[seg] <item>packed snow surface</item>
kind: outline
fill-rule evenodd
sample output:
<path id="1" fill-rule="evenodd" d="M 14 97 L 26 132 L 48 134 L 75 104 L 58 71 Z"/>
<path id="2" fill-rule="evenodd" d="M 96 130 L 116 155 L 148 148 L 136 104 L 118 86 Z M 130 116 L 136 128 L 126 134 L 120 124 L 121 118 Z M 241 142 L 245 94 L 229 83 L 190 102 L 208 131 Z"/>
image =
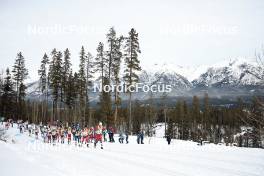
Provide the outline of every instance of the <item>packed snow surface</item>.
<path id="1" fill-rule="evenodd" d="M 136 144 L 136 137 L 130 137 L 130 144 L 119 144 L 116 136 L 116 143 L 104 143 L 104 149 L 89 147 L 76 147 L 75 145 L 61 144 L 57 144 L 54 146 L 50 144 L 44 144 L 41 139 L 35 141 L 34 137 L 29 137 L 28 133 L 20 134 L 18 128 L 14 127 L 7 131 L 9 138 L 8 143 L 0 141 L 0 154 L 1 158 L 0 171 L 0 176 L 86 176 L 90 175 L 97 176 L 133 176 L 137 175 L 152 176 L 226 176 L 263 176 L 264 172 L 264 150 L 260 149 L 231 147 L 210 144 L 199 147 L 196 143 L 189 141 L 173 140 L 172 144 L 168 146 L 164 138 L 144 138 L 145 144 Z"/>

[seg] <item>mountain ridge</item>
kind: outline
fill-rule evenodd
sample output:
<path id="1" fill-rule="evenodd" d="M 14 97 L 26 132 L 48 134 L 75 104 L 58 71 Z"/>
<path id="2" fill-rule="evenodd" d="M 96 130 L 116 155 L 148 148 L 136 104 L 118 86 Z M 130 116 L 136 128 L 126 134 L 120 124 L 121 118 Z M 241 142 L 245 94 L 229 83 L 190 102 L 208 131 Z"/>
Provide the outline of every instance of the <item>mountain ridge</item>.
<path id="1" fill-rule="evenodd" d="M 153 67 L 144 69 L 139 73 L 140 82 L 148 85 L 155 84 L 168 84 L 172 86 L 172 91 L 166 95 L 171 97 L 178 96 L 183 96 L 202 95 L 206 92 L 214 96 L 224 95 L 233 96 L 259 94 L 263 93 L 264 81 L 264 73 L 263 68 L 260 67 L 256 61 L 240 58 L 231 60 L 225 60 L 220 63 L 217 63 L 210 66 L 192 67 L 183 67 L 178 65 L 166 64 L 154 64 Z M 42 94 L 39 90 L 38 81 L 35 81 L 28 84 L 27 94 L 29 98 L 35 97 L 41 97 Z M 150 93 L 139 92 L 135 94 L 135 98 L 140 99 L 146 99 L 150 97 Z M 96 101 L 98 98 L 98 93 L 92 93 L 91 98 Z M 158 98 L 162 96 L 162 93 L 155 93 L 153 98 Z M 121 94 L 123 99 L 127 98 L 126 94 Z"/>

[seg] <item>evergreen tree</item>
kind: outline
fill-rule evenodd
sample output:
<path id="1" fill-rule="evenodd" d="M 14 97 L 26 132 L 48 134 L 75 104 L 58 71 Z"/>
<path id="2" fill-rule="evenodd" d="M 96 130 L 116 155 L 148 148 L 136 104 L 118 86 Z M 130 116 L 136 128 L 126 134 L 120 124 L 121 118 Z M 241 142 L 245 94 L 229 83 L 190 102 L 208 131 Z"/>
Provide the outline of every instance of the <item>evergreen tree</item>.
<path id="1" fill-rule="evenodd" d="M 253 139 L 253 147 L 260 147 L 261 142 L 261 138 L 262 132 L 264 125 L 264 107 L 260 98 L 256 97 L 253 97 L 252 103 L 251 110 L 252 113 L 249 115 L 247 120 L 248 124 L 252 127 Z"/>
<path id="2" fill-rule="evenodd" d="M 103 89 L 100 95 L 99 102 L 101 114 L 101 119 L 106 122 L 106 126 L 113 125 L 112 112 L 111 101 L 110 92 L 103 91 L 105 90 Z M 103 77 L 103 79 L 104 79 L 102 84 L 103 86 L 108 85 L 109 85 L 109 79 L 107 77 Z"/>
<path id="3" fill-rule="evenodd" d="M 95 76 L 93 76 L 94 72 L 94 68 L 95 64 L 93 59 L 94 59 L 91 53 L 89 52 L 88 51 L 86 58 L 86 80 L 88 80 L 87 82 L 91 83 L 91 79 Z M 87 85 L 90 86 L 90 84 Z"/>
<path id="4" fill-rule="evenodd" d="M 69 113 L 68 117 L 72 117 L 75 115 L 71 113 L 73 113 L 77 106 L 78 94 L 78 75 L 75 71 L 74 75 L 71 69 L 68 80 L 67 81 L 65 95 L 66 96 L 65 101 L 66 106 L 68 107 Z M 67 118 L 68 120 L 68 122 L 72 122 L 72 119 Z"/>
<path id="5" fill-rule="evenodd" d="M 200 119 L 200 107 L 199 98 L 196 96 L 193 97 L 192 108 L 192 116 L 193 120 L 192 131 L 191 129 L 192 133 L 192 139 L 194 139 L 196 141 L 200 139 L 201 138 L 201 134 L 199 130 L 201 120 Z"/>
<path id="6" fill-rule="evenodd" d="M 80 114 L 78 113 L 80 113 L 79 109 L 80 111 L 79 103 L 80 105 L 79 100 L 79 75 L 76 71 L 75 73 L 74 71 L 73 82 L 74 89 L 72 89 L 72 93 L 75 107 L 74 105 L 74 113 L 75 111 L 74 118 L 74 122 L 75 122 L 80 119 Z"/>
<path id="7" fill-rule="evenodd" d="M 87 91 L 86 88 L 87 87 L 86 80 L 86 68 L 85 70 L 86 62 L 86 56 L 85 51 L 83 46 L 82 46 L 80 54 L 80 59 L 79 70 L 78 77 L 79 75 L 78 84 L 79 101 L 80 107 L 80 114 L 84 121 L 85 121 L 85 112 Z"/>
<path id="8" fill-rule="evenodd" d="M 38 73 L 40 77 L 40 89 L 43 94 L 45 90 L 46 92 L 47 90 L 48 79 L 47 70 L 47 66 L 49 61 L 48 58 L 47 54 L 45 53 L 42 59 L 40 69 L 39 68 Z"/>
<path id="9" fill-rule="evenodd" d="M 183 136 L 184 140 L 186 140 L 190 139 L 190 130 L 189 130 L 191 126 L 190 114 L 188 106 L 186 102 L 187 101 L 183 101 L 183 120 L 184 118 L 183 123 Z"/>
<path id="10" fill-rule="evenodd" d="M 18 117 L 22 117 L 22 107 L 25 96 L 25 91 L 26 87 L 24 83 L 25 79 L 27 78 L 28 72 L 28 71 L 25 66 L 25 60 L 21 52 L 19 52 L 15 61 L 12 72 L 13 72 L 13 79 L 15 83 L 16 96 L 16 100 L 17 106 L 15 106 L 16 108 L 16 112 Z"/>
<path id="11" fill-rule="evenodd" d="M 119 91 L 117 90 L 117 86 L 119 86 L 121 82 L 120 81 L 120 69 L 121 61 L 123 54 L 121 50 L 122 43 L 123 39 L 122 35 L 121 37 L 117 38 L 115 42 L 113 56 L 112 73 L 113 71 L 113 79 L 115 87 L 114 92 L 114 101 L 115 107 L 114 118 L 114 122 L 116 123 L 118 115 L 118 109 L 121 104 L 121 99 Z"/>
<path id="12" fill-rule="evenodd" d="M 115 86 L 114 93 L 114 103 L 115 107 L 114 116 L 114 122 L 116 122 L 118 114 L 118 107 L 119 107 L 121 103 L 121 99 L 118 90 L 117 92 L 117 87 L 120 83 L 120 67 L 122 56 L 121 48 L 123 39 L 123 37 L 118 37 L 117 38 L 115 29 L 112 27 L 107 35 L 107 39 L 108 45 L 109 50 L 107 51 L 108 71 L 108 78 L 110 85 L 112 80 L 113 81 Z"/>
<path id="13" fill-rule="evenodd" d="M 125 59 L 125 63 L 126 67 L 125 70 L 125 74 L 124 79 L 127 85 L 127 86 L 131 86 L 135 84 L 135 83 L 139 81 L 139 76 L 138 78 L 137 72 L 141 70 L 140 63 L 140 62 L 138 59 L 138 53 L 140 53 L 141 52 L 139 46 L 138 38 L 138 34 L 135 30 L 133 27 L 129 33 L 129 35 L 126 39 L 125 44 L 125 51 L 124 49 L 125 55 L 124 53 Z M 131 114 L 132 108 L 132 93 L 133 92 L 129 91 L 129 130 L 133 129 L 132 128 L 132 112 Z"/>
<path id="14" fill-rule="evenodd" d="M 92 54 L 89 52 L 88 51 L 86 58 L 86 90 L 85 88 L 86 92 L 85 94 L 86 96 L 86 113 L 89 118 L 90 118 L 91 114 L 90 109 L 89 96 L 89 92 L 91 88 L 92 84 L 92 79 L 94 76 L 93 77 L 94 71 L 94 62 Z M 90 124 L 90 121 L 89 122 Z"/>
<path id="15" fill-rule="evenodd" d="M 113 58 L 115 53 L 114 52 L 115 48 L 116 36 L 116 32 L 114 28 L 112 26 L 106 36 L 107 38 L 108 47 L 108 51 L 106 51 L 106 55 L 107 67 L 108 69 L 106 73 L 105 84 L 109 85 L 110 86 L 112 81 L 113 73 Z M 111 99 L 112 93 L 113 92 L 104 92 L 104 96 L 106 100 L 107 99 L 109 104 L 107 105 L 108 104 L 104 105 L 107 107 L 111 107 L 112 105 Z M 111 108 L 109 108 L 109 112 L 107 112 L 105 113 L 109 115 L 109 117 L 107 117 L 108 122 L 106 123 L 113 123 L 114 120 L 112 119 L 111 115 Z M 111 119 L 109 119 L 110 117 Z"/>
<path id="16" fill-rule="evenodd" d="M 206 138 L 208 134 L 207 133 L 210 129 L 209 121 L 210 119 L 210 114 L 211 108 L 209 104 L 209 98 L 207 93 L 205 93 L 204 98 L 204 107 L 202 119 L 201 123 L 202 131 L 202 135 L 203 139 L 207 139 Z"/>
<path id="17" fill-rule="evenodd" d="M 106 57 L 105 59 L 104 47 L 103 43 L 100 42 L 97 49 L 97 55 L 95 59 L 95 67 L 97 68 L 94 70 L 100 74 L 99 78 L 101 85 L 101 90 L 99 102 L 101 115 L 101 119 L 103 119 L 105 120 L 107 125 L 108 125 L 111 109 L 111 98 L 109 92 L 106 92 L 104 89 L 105 86 L 110 84 L 107 75 L 107 64 L 108 62 Z"/>
<path id="18" fill-rule="evenodd" d="M 112 27 L 111 27 L 108 34 L 106 35 L 108 44 L 109 46 L 109 50 L 106 52 L 107 56 L 108 66 L 108 70 L 107 75 L 108 79 L 110 82 L 111 83 L 112 70 L 113 58 L 115 45 L 116 39 L 116 32 L 114 28 Z"/>
<path id="19" fill-rule="evenodd" d="M 52 118 L 59 118 L 58 115 L 58 102 L 60 97 L 62 97 L 61 94 L 62 81 L 61 77 L 62 73 L 62 53 L 59 51 L 58 53 L 56 49 L 52 49 L 54 50 L 51 53 L 51 57 L 52 59 L 50 65 L 49 74 L 50 82 L 50 86 L 52 90 L 53 108 L 53 116 Z M 51 119 L 52 122 L 53 119 Z"/>
<path id="20" fill-rule="evenodd" d="M 49 84 L 48 73 L 48 68 L 49 60 L 47 54 L 45 53 L 42 59 L 40 69 L 39 68 L 38 73 L 40 77 L 40 88 L 42 93 L 45 97 L 46 106 L 43 101 L 42 103 L 42 117 L 43 121 L 44 119 L 46 120 L 48 112 L 48 88 Z"/>
<path id="21" fill-rule="evenodd" d="M 66 48 L 65 52 L 64 50 L 64 55 L 62 69 L 62 73 L 61 78 L 62 76 L 62 87 L 63 97 L 61 97 L 64 103 L 66 100 L 65 101 L 66 97 L 66 87 L 68 83 L 69 76 L 71 71 L 71 67 L 70 56 L 71 56 L 70 52 L 68 48 Z"/>
<path id="22" fill-rule="evenodd" d="M 15 64 L 14 64 L 12 72 L 13 72 L 13 78 L 15 83 L 16 89 L 16 99 L 17 103 L 19 103 L 19 99 L 21 99 L 23 98 L 21 94 L 19 89 L 22 83 L 24 83 L 24 82 L 28 75 L 28 71 L 25 66 L 25 60 L 21 52 L 20 51 L 17 55 L 17 57 L 15 61 Z"/>
<path id="23" fill-rule="evenodd" d="M 99 79 L 102 85 L 103 82 L 103 78 L 105 77 L 105 73 L 107 70 L 107 61 L 105 57 L 104 51 L 104 47 L 103 43 L 100 42 L 97 48 L 97 55 L 95 59 L 95 71 L 99 73 L 100 75 L 98 79 Z"/>
<path id="24" fill-rule="evenodd" d="M 182 101 L 178 101 L 176 104 L 175 111 L 176 109 L 176 123 L 179 130 L 179 134 L 178 134 L 180 139 L 185 139 L 183 138 L 184 134 L 184 112 L 183 105 Z"/>
<path id="25" fill-rule="evenodd" d="M 25 113 L 25 104 L 26 90 L 26 86 L 22 83 L 21 82 L 19 89 L 20 94 L 19 99 L 19 116 L 17 117 L 24 118 L 26 114 Z"/>
<path id="26" fill-rule="evenodd" d="M 6 71 L 6 76 L 4 80 L 3 88 L 2 101 L 2 109 L 4 117 L 9 118 L 17 118 L 15 115 L 14 117 L 15 113 L 16 95 L 16 93 L 14 89 L 14 85 L 12 81 L 12 78 L 8 67 Z"/>
<path id="27" fill-rule="evenodd" d="M 76 89 L 74 82 L 74 79 L 73 74 L 71 69 L 68 80 L 67 81 L 65 95 L 66 95 L 66 99 L 65 103 L 69 109 L 73 109 L 75 105 L 75 100 L 76 96 L 74 96 L 75 91 L 76 92 L 75 88 Z"/>

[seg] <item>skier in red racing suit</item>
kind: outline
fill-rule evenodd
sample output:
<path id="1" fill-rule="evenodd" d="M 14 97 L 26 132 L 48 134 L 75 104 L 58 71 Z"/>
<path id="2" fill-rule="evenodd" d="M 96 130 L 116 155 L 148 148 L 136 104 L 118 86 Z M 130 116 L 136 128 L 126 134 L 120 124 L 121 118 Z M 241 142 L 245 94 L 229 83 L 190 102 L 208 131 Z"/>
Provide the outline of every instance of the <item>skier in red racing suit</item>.
<path id="1" fill-rule="evenodd" d="M 102 132 L 103 127 L 101 122 L 99 122 L 99 123 L 95 128 L 95 138 L 94 147 L 96 148 L 97 143 L 100 141 L 101 145 L 101 149 L 103 149 L 102 138 L 103 137 Z"/>

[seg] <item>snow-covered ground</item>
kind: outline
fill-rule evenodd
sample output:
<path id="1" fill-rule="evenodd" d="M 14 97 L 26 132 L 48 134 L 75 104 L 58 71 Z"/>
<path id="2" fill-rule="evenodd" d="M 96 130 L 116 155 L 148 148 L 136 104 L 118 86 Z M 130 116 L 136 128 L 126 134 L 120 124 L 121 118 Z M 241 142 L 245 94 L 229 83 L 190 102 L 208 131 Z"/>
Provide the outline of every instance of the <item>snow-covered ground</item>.
<path id="1" fill-rule="evenodd" d="M 40 140 L 36 141 L 33 137 L 29 137 L 27 133 L 19 134 L 19 130 L 15 127 L 8 130 L 9 140 L 7 143 L 0 141 L 0 154 L 1 158 L 0 169 L 0 176 L 87 176 L 91 175 L 96 176 L 133 176 L 137 175 L 164 176 L 169 175 L 182 176 L 215 176 L 219 175 L 224 176 L 228 175 L 233 176 L 237 175 L 242 176 L 262 176 L 264 173 L 264 150 L 260 149 L 229 147 L 210 144 L 203 146 L 197 146 L 196 143 L 186 141 L 174 140 L 170 146 L 167 145 L 165 139 L 161 138 L 145 138 L 144 145 L 137 145 L 135 137 L 130 137 L 130 144 L 108 143 L 104 143 L 104 149 L 102 150 L 98 147 L 97 149 L 91 148 L 70 146 L 66 144 L 53 146 L 49 144 L 45 144 Z M 15 143 L 12 143 L 12 138 Z"/>

